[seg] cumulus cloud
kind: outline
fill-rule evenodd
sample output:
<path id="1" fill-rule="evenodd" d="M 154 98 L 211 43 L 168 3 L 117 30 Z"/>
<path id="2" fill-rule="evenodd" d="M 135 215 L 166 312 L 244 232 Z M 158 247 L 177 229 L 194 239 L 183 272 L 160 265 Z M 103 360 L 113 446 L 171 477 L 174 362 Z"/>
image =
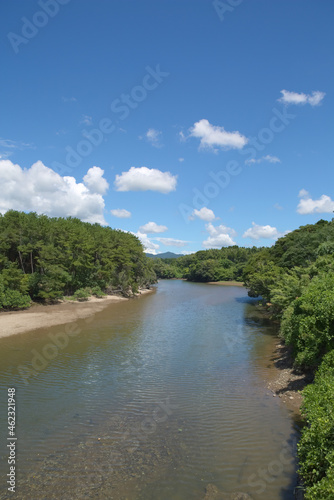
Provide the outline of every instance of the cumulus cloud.
<path id="1" fill-rule="evenodd" d="M 206 224 L 206 229 L 210 236 L 202 243 L 205 248 L 218 248 L 235 245 L 236 244 L 232 237 L 236 237 L 236 232 L 232 229 L 223 225 L 215 226 L 211 223 Z"/>
<path id="2" fill-rule="evenodd" d="M 248 229 L 247 229 L 243 235 L 244 239 L 248 237 L 254 240 L 258 240 L 261 238 L 268 239 L 272 239 L 274 240 L 287 234 L 287 232 L 283 233 L 279 232 L 276 227 L 273 227 L 269 225 L 263 225 L 265 226 L 258 225 L 253 222 L 252 223 L 252 227 Z"/>
<path id="3" fill-rule="evenodd" d="M 193 220 L 196 217 L 202 220 L 209 222 L 211 222 L 217 218 L 212 210 L 207 208 L 208 207 L 204 207 L 199 210 L 195 209 L 194 210 L 190 218 Z"/>
<path id="4" fill-rule="evenodd" d="M 159 245 L 154 243 L 148 238 L 147 234 L 142 233 L 139 231 L 136 233 L 131 233 L 138 237 L 142 244 L 143 244 L 144 250 L 145 252 L 150 253 L 155 255 L 160 247 Z"/>
<path id="5" fill-rule="evenodd" d="M 113 216 L 120 218 L 127 218 L 131 217 L 131 212 L 125 209 L 113 209 L 110 211 Z"/>
<path id="6" fill-rule="evenodd" d="M 93 166 L 95 167 L 90 168 L 87 173 L 83 178 L 84 183 L 88 188 L 91 193 L 105 194 L 109 187 L 109 185 L 105 178 L 103 178 L 104 172 L 100 167 Z"/>
<path id="7" fill-rule="evenodd" d="M 158 148 L 162 147 L 161 140 L 160 142 L 161 138 L 162 132 L 152 128 L 151 128 L 146 132 L 145 136 L 148 142 L 153 146 Z"/>
<path id="8" fill-rule="evenodd" d="M 139 168 L 131 167 L 129 171 L 124 172 L 120 175 L 117 175 L 114 183 L 117 191 L 148 191 L 146 190 L 157 191 L 166 194 L 176 189 L 177 179 L 177 175 L 173 175 L 169 172 L 163 172 L 157 169 L 150 169 L 144 166 Z"/>
<path id="9" fill-rule="evenodd" d="M 169 238 L 157 237 L 159 238 L 154 238 L 161 243 L 166 246 L 171 246 L 182 247 L 187 245 L 188 243 L 187 241 L 170 238 Z"/>
<path id="10" fill-rule="evenodd" d="M 260 158 L 256 159 L 252 158 L 245 161 L 246 164 L 253 164 L 265 162 L 274 163 L 280 163 L 281 161 L 278 157 L 270 155 L 265 155 Z"/>
<path id="11" fill-rule="evenodd" d="M 227 132 L 224 127 L 212 125 L 207 119 L 201 119 L 200 121 L 196 122 L 190 130 L 190 137 L 200 138 L 200 148 L 209 148 L 214 149 L 217 147 L 224 149 L 241 149 L 248 143 L 248 139 L 237 131 L 231 132 Z"/>
<path id="12" fill-rule="evenodd" d="M 313 200 L 305 189 L 303 189 L 299 192 L 299 196 L 301 199 L 298 205 L 297 210 L 298 213 L 303 215 L 307 214 L 320 213 L 332 213 L 334 210 L 334 201 L 327 195 L 323 195 L 317 200 Z"/>
<path id="13" fill-rule="evenodd" d="M 300 93 L 283 90 L 281 91 L 282 97 L 278 101 L 283 103 L 287 105 L 291 104 L 304 105 L 308 103 L 312 106 L 316 106 L 320 104 L 324 98 L 326 94 L 320 91 L 314 91 L 310 94 Z"/>
<path id="14" fill-rule="evenodd" d="M 68 176 L 62 177 L 39 161 L 35 163 L 28 169 L 24 169 L 8 160 L 1 160 L 0 165 L 0 183 L 1 187 L 0 198 L 0 212 L 4 213 L 8 210 L 33 211 L 51 216 L 62 217 L 73 216 L 87 222 L 106 224 L 103 214 L 105 204 L 101 193 L 96 191 L 97 185 L 101 188 L 104 179 L 102 179 L 103 170 L 88 169 L 87 175 L 90 180 L 100 178 L 99 184 L 91 183 L 92 189 L 86 184 L 77 182 L 75 178 Z"/>
<path id="15" fill-rule="evenodd" d="M 150 234 L 157 233 L 162 233 L 166 231 L 167 231 L 168 228 L 167 227 L 163 225 L 159 225 L 154 222 L 148 222 L 148 223 L 144 225 L 139 228 L 139 232 L 142 233 Z"/>

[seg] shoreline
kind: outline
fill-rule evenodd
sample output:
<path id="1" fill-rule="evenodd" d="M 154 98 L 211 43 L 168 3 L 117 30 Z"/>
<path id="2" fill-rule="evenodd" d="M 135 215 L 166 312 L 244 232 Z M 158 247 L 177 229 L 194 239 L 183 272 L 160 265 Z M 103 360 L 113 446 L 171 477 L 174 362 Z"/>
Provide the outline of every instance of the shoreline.
<path id="1" fill-rule="evenodd" d="M 49 305 L 34 304 L 28 309 L 17 311 L 6 311 L 0 313 L 0 339 L 14 335 L 24 333 L 42 328 L 48 328 L 77 321 L 79 319 L 83 319 L 101 311 L 111 304 L 131 300 L 132 298 L 128 298 L 112 295 L 101 298 L 97 298 L 92 296 L 86 301 L 59 301 L 58 303 Z M 155 292 L 153 288 L 140 290 L 133 298 L 139 298 L 140 296 Z"/>
<path id="2" fill-rule="evenodd" d="M 244 285 L 244 283 L 243 282 L 239 282 L 231 280 L 232 281 L 223 281 L 211 282 L 207 282 L 207 284 L 211 285 L 228 286 L 236 286 L 243 287 Z"/>
<path id="3" fill-rule="evenodd" d="M 272 365 L 271 366 L 273 378 L 267 381 L 267 386 L 274 397 L 279 397 L 289 410 L 293 411 L 300 420 L 301 418 L 300 408 L 303 400 L 301 392 L 308 384 L 312 382 L 313 378 L 311 374 L 297 369 L 293 367 L 294 360 L 292 356 L 292 352 L 290 347 L 285 345 L 281 339 L 277 337 L 271 360 Z"/>

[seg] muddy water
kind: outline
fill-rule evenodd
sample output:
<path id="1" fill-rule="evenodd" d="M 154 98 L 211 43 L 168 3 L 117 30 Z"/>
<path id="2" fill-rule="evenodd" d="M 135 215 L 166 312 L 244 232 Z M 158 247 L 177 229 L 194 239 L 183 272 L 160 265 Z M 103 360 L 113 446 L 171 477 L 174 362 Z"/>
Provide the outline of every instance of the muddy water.
<path id="1" fill-rule="evenodd" d="M 240 287 L 216 287 L 179 281 L 159 282 L 154 294 L 110 306 L 87 321 L 81 320 L 66 344 L 63 326 L 0 339 L 1 433 L 1 469 L 0 498 L 6 498 L 7 453 L 6 448 L 6 392 L 8 387 L 15 387 L 17 400 L 17 492 L 15 498 L 55 499 L 202 500 L 208 484 L 216 485 L 225 500 L 234 492 L 248 493 L 255 500 L 292 499 L 296 479 L 294 458 L 297 433 L 292 416 L 277 398 L 273 398 L 266 388 L 266 376 L 276 331 L 256 316 L 254 303 Z M 55 337 L 64 347 L 52 348 Z"/>

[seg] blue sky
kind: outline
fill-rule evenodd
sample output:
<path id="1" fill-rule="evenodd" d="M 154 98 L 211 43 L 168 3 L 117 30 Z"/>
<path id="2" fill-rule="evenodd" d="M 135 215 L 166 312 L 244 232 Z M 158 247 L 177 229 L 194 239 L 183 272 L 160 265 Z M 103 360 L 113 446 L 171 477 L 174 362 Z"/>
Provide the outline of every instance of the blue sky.
<path id="1" fill-rule="evenodd" d="M 235 244 L 246 246 L 272 245 L 276 238 L 297 227 L 323 219 L 330 220 L 334 211 L 333 178 L 333 65 L 334 33 L 332 28 L 334 5 L 332 1 L 300 0 L 228 0 L 224 1 L 188 0 L 100 0 L 96 2 L 85 0 L 18 0 L 2 5 L 0 20 L 2 69 L 1 88 L 0 157 L 0 213 L 10 209 L 34 211 L 52 216 L 74 216 L 136 233 L 151 253 L 170 251 L 183 253 Z"/>

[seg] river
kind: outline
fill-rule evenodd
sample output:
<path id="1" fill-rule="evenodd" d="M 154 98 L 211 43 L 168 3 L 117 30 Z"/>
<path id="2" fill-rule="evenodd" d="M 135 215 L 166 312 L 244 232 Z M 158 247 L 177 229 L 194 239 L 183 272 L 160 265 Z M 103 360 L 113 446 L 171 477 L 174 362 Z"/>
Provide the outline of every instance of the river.
<path id="1" fill-rule="evenodd" d="M 15 499 L 54 499 L 203 500 L 209 483 L 216 486 L 224 499 L 234 492 L 248 493 L 254 500 L 292 500 L 296 477 L 295 450 L 298 430 L 291 414 L 278 398 L 274 398 L 265 386 L 276 330 L 261 318 L 244 288 L 231 286 L 215 286 L 177 281 L 160 281 L 153 293 L 136 299 L 113 304 L 87 321 L 78 321 L 77 334 L 68 337 L 67 345 L 53 352 L 44 347 L 65 330 L 63 326 L 50 328 L 47 333 L 39 330 L 0 339 L 1 433 L 1 466 L 0 499 L 15 497 L 6 493 L 6 475 L 8 471 L 6 444 L 6 404 L 8 387 L 16 387 L 17 413 L 17 491 Z M 22 367 L 32 367 L 31 362 L 43 352 L 49 352 L 50 359 L 27 377 Z"/>

